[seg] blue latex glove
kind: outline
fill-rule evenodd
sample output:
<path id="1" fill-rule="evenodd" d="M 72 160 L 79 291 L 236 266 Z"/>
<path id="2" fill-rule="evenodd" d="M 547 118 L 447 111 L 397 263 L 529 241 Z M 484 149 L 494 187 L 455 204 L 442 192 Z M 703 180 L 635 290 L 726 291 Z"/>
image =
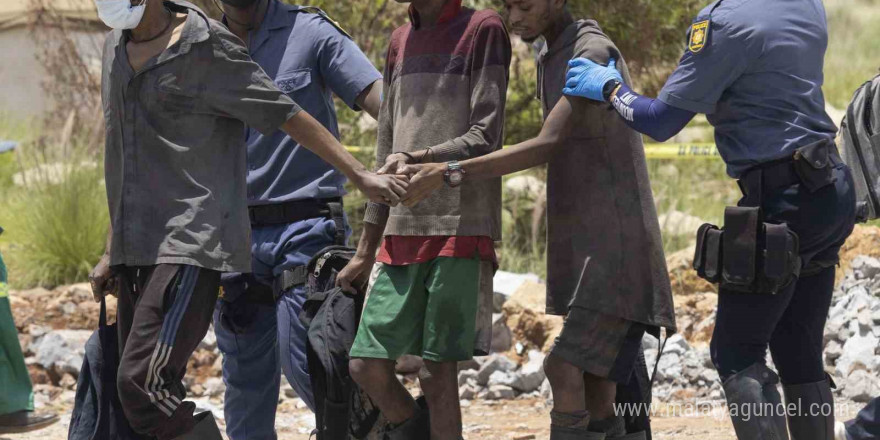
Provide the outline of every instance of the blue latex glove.
<path id="1" fill-rule="evenodd" d="M 584 58 L 576 58 L 568 62 L 570 68 L 567 74 L 565 87 L 563 91 L 566 95 L 582 97 L 597 101 L 604 102 L 603 88 L 609 81 L 616 80 L 622 83 L 624 82 L 620 73 L 616 68 L 616 59 L 610 58 L 608 66 L 603 66 L 588 59 Z"/>

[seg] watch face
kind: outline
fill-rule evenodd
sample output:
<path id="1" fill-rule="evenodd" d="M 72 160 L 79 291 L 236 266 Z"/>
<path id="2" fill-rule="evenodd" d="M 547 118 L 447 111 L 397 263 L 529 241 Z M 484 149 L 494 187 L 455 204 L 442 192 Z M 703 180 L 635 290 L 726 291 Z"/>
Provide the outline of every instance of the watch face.
<path id="1" fill-rule="evenodd" d="M 457 186 L 461 184 L 462 180 L 463 177 L 461 172 L 451 172 L 449 176 L 449 181 L 451 186 Z"/>

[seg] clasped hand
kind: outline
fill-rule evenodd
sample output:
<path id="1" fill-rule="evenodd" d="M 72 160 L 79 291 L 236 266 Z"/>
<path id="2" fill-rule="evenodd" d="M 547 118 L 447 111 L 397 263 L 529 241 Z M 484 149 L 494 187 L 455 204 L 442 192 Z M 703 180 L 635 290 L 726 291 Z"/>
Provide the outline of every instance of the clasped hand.
<path id="1" fill-rule="evenodd" d="M 444 185 L 444 177 L 447 167 L 445 163 L 410 164 L 406 155 L 399 153 L 395 153 L 387 157 L 385 165 L 376 172 L 380 175 L 396 175 L 408 178 L 409 182 L 406 192 L 400 199 L 400 203 L 407 207 L 412 207 L 427 198 L 435 191 Z"/>

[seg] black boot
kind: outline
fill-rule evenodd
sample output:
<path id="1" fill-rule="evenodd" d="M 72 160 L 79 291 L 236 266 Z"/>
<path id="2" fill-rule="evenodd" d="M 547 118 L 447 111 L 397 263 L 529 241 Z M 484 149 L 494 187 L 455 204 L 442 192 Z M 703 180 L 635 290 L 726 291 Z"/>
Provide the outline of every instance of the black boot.
<path id="1" fill-rule="evenodd" d="M 620 437 L 608 438 L 608 440 L 647 440 L 647 431 L 638 431 L 640 432 L 629 433 L 624 435 Z"/>
<path id="2" fill-rule="evenodd" d="M 385 431 L 384 440 L 430 440 L 430 421 L 429 414 L 425 398 L 421 397 L 417 400 L 418 408 L 414 415 L 407 420 L 396 426 Z"/>
<path id="3" fill-rule="evenodd" d="M 605 432 L 605 440 L 647 440 L 647 431 L 641 430 L 628 433 L 626 425 L 625 418 L 621 416 L 615 416 L 614 418 L 603 422 L 591 422 L 591 423 L 589 428 L 594 431 L 601 431 Z M 594 429 L 601 427 L 597 425 L 605 425 L 598 429 Z"/>
<path id="4" fill-rule="evenodd" d="M 788 425 L 792 440 L 834 440 L 834 403 L 829 380 L 827 379 L 818 382 L 794 385 L 783 385 L 783 389 L 786 400 L 787 406 L 796 408 L 796 413 L 788 413 Z"/>
<path id="5" fill-rule="evenodd" d="M 605 440 L 607 436 L 603 433 L 598 433 L 580 429 L 551 425 L 550 440 Z"/>
<path id="6" fill-rule="evenodd" d="M 763 363 L 756 363 L 726 380 L 723 385 L 734 429 L 739 440 L 788 440 L 785 418 L 780 396 L 776 388 L 780 378 Z"/>
<path id="7" fill-rule="evenodd" d="M 49 426 L 57 422 L 59 418 L 55 413 L 44 413 L 29 411 L 19 411 L 0 415 L 0 434 L 15 433 L 23 433 L 38 430 Z"/>
<path id="8" fill-rule="evenodd" d="M 212 413 L 209 410 L 195 415 L 196 425 L 188 432 L 175 438 L 174 440 L 223 440 L 223 439 Z"/>

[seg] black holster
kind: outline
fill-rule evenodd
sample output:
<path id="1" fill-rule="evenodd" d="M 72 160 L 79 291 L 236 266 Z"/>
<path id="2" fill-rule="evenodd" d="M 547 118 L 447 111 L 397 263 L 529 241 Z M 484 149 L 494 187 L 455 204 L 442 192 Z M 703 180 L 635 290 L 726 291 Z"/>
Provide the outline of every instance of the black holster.
<path id="1" fill-rule="evenodd" d="M 802 269 L 798 235 L 785 224 L 777 221 L 765 222 L 761 208 L 766 194 L 775 194 L 794 185 L 800 185 L 803 190 L 813 193 L 834 183 L 833 170 L 841 161 L 833 141 L 824 140 L 800 148 L 790 157 L 756 166 L 745 173 L 738 182 L 744 196 L 739 206 L 726 208 L 723 229 L 711 224 L 704 224 L 698 231 L 694 267 L 700 277 L 730 292 L 762 294 L 775 294 L 799 277 Z"/>
<path id="2" fill-rule="evenodd" d="M 699 276 L 710 282 L 720 284 L 721 289 L 734 292 L 757 294 L 775 294 L 786 287 L 799 276 L 801 267 L 798 236 L 784 224 L 780 225 L 763 222 L 760 208 L 744 207 L 728 207 L 725 212 L 725 228 L 720 230 L 716 225 L 707 224 L 702 226 L 699 231 L 694 266 Z"/>

